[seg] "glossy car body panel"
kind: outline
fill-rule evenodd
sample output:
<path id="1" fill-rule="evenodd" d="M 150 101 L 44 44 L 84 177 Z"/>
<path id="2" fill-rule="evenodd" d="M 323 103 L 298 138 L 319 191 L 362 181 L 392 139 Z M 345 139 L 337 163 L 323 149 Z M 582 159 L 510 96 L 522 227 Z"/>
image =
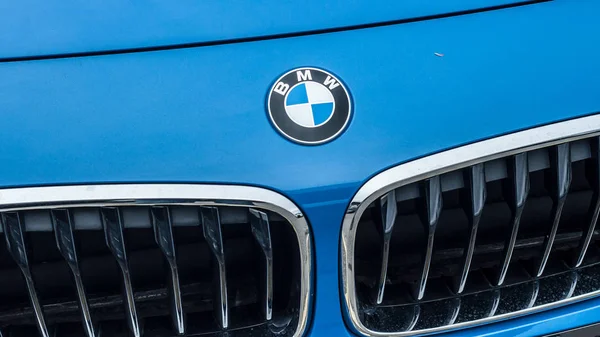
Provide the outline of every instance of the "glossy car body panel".
<path id="1" fill-rule="evenodd" d="M 514 4 L 532 0 L 453 0 L 426 2 L 418 0 L 390 1 L 383 0 L 325 1 L 316 0 L 302 1 L 277 1 L 271 0 L 251 1 L 237 0 L 215 1 L 195 1 L 191 0 L 174 2 L 166 0 L 148 2 L 92 1 L 83 3 L 72 0 L 47 2 L 28 0 L 17 2 L 3 2 L 0 6 L 0 59 L 7 58 L 76 53 L 212 42 L 330 29 L 392 21 Z"/>
<path id="2" fill-rule="evenodd" d="M 600 3 L 592 0 L 566 1 L 561 0 L 482 13 L 348 31 L 252 42 L 139 53 L 0 63 L 0 106 L 2 110 L 0 140 L 0 186 L 126 182 L 192 182 L 246 184 L 266 187 L 284 193 L 302 209 L 314 231 L 317 279 L 311 336 L 350 336 L 343 322 L 339 291 L 339 238 L 342 219 L 350 198 L 369 177 L 386 168 L 428 154 L 497 135 L 600 111 L 600 20 Z M 333 142 L 314 148 L 285 141 L 269 124 L 265 109 L 265 98 L 272 81 L 287 70 L 300 66 L 317 66 L 335 72 L 349 87 L 356 111 L 348 130 Z M 560 309 L 450 334 L 454 336 L 537 336 L 597 322 L 600 312 L 600 298 Z"/>

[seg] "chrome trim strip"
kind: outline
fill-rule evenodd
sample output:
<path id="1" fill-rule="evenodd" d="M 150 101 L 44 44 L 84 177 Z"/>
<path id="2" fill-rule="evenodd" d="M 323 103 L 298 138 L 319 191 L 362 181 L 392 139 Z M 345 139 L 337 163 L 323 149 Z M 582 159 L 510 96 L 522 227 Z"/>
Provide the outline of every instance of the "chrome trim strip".
<path id="1" fill-rule="evenodd" d="M 303 336 L 307 332 L 313 294 L 312 287 L 313 268 L 312 261 L 312 240 L 308 222 L 298 207 L 291 201 L 279 193 L 262 188 L 236 185 L 179 184 L 116 184 L 112 185 L 88 185 L 35 187 L 0 189 L 0 212 L 7 212 L 13 210 L 66 208 L 73 207 L 110 207 L 144 205 L 148 206 L 161 205 L 222 206 L 253 208 L 276 212 L 290 223 L 296 235 L 299 247 L 301 280 L 300 293 L 300 302 L 298 310 L 298 324 L 293 337 Z"/>
<path id="2" fill-rule="evenodd" d="M 483 162 L 565 142 L 600 135 L 600 115 L 592 115 L 534 128 L 470 144 L 435 154 L 387 169 L 371 178 L 360 188 L 349 205 L 342 225 L 340 246 L 342 297 L 344 306 L 347 310 L 345 318 L 354 331 L 365 336 L 381 337 L 386 336 L 408 336 L 454 330 L 487 323 L 548 309 L 600 295 L 600 291 L 590 293 L 512 313 L 503 314 L 474 321 L 457 323 L 453 325 L 421 330 L 395 333 L 373 331 L 365 327 L 359 318 L 358 305 L 355 293 L 354 266 L 354 244 L 358 223 L 363 212 L 373 201 L 396 188 L 451 171 L 471 166 Z"/>
<path id="3" fill-rule="evenodd" d="M 59 251 L 67 263 L 75 282 L 78 300 L 85 332 L 87 337 L 95 337 L 94 326 L 90 312 L 78 262 L 77 253 L 73 231 L 72 219 L 69 210 L 54 209 L 50 211 L 57 245 Z"/>

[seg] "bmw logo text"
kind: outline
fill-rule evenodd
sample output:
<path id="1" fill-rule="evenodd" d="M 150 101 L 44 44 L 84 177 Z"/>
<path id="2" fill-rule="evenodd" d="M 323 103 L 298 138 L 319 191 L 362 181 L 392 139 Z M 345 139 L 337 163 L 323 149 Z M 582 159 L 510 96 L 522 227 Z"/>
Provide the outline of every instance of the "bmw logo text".
<path id="1" fill-rule="evenodd" d="M 350 95 L 342 82 L 334 75 L 324 70 L 307 67 L 302 67 L 290 71 L 281 76 L 273 85 L 269 93 L 267 104 L 270 119 L 275 127 L 282 135 L 295 142 L 308 145 L 315 145 L 325 143 L 332 140 L 341 134 L 346 128 L 351 118 L 352 109 Z"/>

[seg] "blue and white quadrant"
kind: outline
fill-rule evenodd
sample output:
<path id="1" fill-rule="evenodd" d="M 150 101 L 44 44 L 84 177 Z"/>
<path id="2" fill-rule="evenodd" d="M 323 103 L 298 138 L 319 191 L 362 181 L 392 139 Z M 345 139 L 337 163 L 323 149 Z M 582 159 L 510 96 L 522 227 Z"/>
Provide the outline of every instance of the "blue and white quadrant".
<path id="1" fill-rule="evenodd" d="M 321 126 L 331 119 L 334 111 L 334 98 L 330 91 L 323 85 L 316 82 L 306 81 L 294 86 L 288 93 L 285 100 L 285 110 L 288 116 L 297 124 L 309 128 Z"/>

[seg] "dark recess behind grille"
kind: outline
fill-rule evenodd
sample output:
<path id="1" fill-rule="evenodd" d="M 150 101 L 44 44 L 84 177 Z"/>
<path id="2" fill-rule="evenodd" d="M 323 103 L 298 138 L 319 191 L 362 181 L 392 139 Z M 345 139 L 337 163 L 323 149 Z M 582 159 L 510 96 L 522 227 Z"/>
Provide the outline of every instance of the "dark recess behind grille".
<path id="1" fill-rule="evenodd" d="M 154 207 L 125 206 L 117 208 L 81 208 L 59 209 L 51 211 L 72 221 L 74 243 L 86 297 L 95 333 L 110 336 L 134 336 L 128 323 L 131 318 L 125 307 L 126 299 L 122 272 L 106 241 L 101 211 L 120 212 L 128 264 L 141 336 L 178 336 L 181 331 L 177 324 L 177 314 L 172 311 L 174 294 L 169 264 L 155 239 L 152 214 L 165 217 L 166 228 L 172 231 L 182 304 L 184 335 L 221 335 L 226 331 L 231 336 L 293 335 L 297 327 L 300 296 L 300 263 L 298 242 L 292 226 L 282 217 L 271 212 L 238 207 L 160 206 Z M 77 294 L 74 275 L 58 248 L 50 210 L 28 210 L 17 212 L 3 212 L 3 223 L 19 224 L 15 220 L 20 219 L 30 269 L 49 333 L 58 337 L 85 336 L 85 327 Z M 5 336 L 22 336 L 41 335 L 23 274 L 7 250 L 7 240 L 5 231 L 0 234 L 0 326 Z M 224 321 L 219 313 L 220 301 L 219 254 L 212 251 L 202 229 L 208 220 L 200 220 L 206 214 L 222 232 L 226 275 L 228 319 Z M 273 269 L 272 317 L 267 317 L 265 303 L 267 299 L 266 278 L 266 260 L 264 250 L 252 232 L 251 219 L 258 221 L 261 213 L 266 217 L 272 247 Z M 210 211 L 219 216 L 211 219 Z"/>
<path id="2" fill-rule="evenodd" d="M 595 226 L 597 218 L 600 175 L 599 164 L 599 138 L 588 139 L 548 147 L 479 164 L 398 188 L 378 199 L 362 214 L 355 238 L 355 279 L 360 319 L 367 328 L 383 332 L 407 332 L 442 327 L 520 311 L 546 304 L 553 303 L 600 290 L 600 247 L 595 239 L 599 234 Z M 513 228 L 517 235 L 511 246 Z M 388 247 L 389 255 L 387 269 L 385 263 Z M 587 246 L 585 259 L 579 260 Z M 469 273 L 462 277 L 465 266 Z M 510 263 L 503 269 L 505 259 Z M 467 254 L 471 246 L 473 255 Z M 426 256 L 430 248 L 430 261 Z M 557 222 L 556 232 L 551 231 Z M 441 209 L 436 207 L 441 199 Z M 428 242 L 428 232 L 433 239 Z"/>

